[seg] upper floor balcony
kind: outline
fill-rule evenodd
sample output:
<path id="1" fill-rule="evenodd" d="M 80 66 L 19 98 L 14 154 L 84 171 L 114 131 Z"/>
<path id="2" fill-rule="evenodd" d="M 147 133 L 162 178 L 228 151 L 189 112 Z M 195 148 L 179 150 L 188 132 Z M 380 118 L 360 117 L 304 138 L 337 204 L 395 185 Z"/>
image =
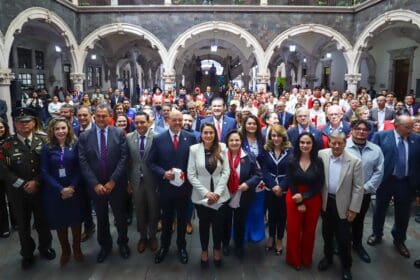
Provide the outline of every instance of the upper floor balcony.
<path id="1" fill-rule="evenodd" d="M 167 6 L 198 5 L 223 5 L 260 6 L 266 6 L 270 5 L 283 6 L 313 6 L 346 7 L 353 7 L 370 0 L 66 0 L 78 6 L 127 6 L 152 5 L 156 6 L 163 5 Z"/>

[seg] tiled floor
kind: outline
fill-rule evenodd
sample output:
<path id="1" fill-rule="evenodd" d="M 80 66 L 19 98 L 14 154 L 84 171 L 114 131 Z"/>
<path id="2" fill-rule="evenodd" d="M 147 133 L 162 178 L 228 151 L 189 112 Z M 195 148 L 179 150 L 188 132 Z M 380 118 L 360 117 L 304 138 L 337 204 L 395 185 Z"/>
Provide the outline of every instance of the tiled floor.
<path id="1" fill-rule="evenodd" d="M 322 257 L 322 247 L 323 243 L 320 231 L 320 221 L 318 226 L 313 265 L 298 272 L 285 263 L 284 254 L 279 257 L 272 252 L 266 253 L 264 249 L 264 243 L 246 245 L 246 258 L 241 262 L 232 256 L 224 258 L 222 268 L 216 269 L 211 262 L 209 270 L 201 270 L 199 263 L 200 249 L 197 222 L 195 219 L 193 235 L 187 237 L 190 260 L 187 265 L 180 264 L 176 254 L 176 246 L 172 246 L 171 251 L 163 263 L 157 265 L 153 263 L 154 256 L 149 250 L 142 254 L 138 254 L 135 248 L 138 240 L 138 235 L 133 225 L 129 227 L 130 247 L 133 255 L 127 260 L 123 260 L 118 253 L 116 244 L 112 253 L 103 264 L 96 264 L 96 258 L 99 248 L 94 238 L 83 244 L 82 248 L 86 256 L 86 261 L 80 265 L 72 260 L 66 267 L 60 268 L 58 257 L 52 261 L 41 260 L 37 255 L 36 265 L 30 271 L 22 271 L 20 267 L 18 236 L 15 231 L 9 239 L 0 240 L 0 279 L 43 279 L 63 279 L 151 279 L 155 280 L 198 279 L 202 280 L 209 279 L 294 279 L 340 279 L 341 273 L 339 260 L 335 257 L 333 267 L 325 272 L 318 272 L 317 263 Z M 365 245 L 372 259 L 372 264 L 366 264 L 360 261 L 357 256 L 354 256 L 353 279 L 420 279 L 420 270 L 413 267 L 414 259 L 420 258 L 420 225 L 411 218 L 409 227 L 407 245 L 413 256 L 409 259 L 403 258 L 395 251 L 390 234 L 392 223 L 391 212 L 386 221 L 386 233 L 384 242 L 375 248 Z M 371 233 L 371 212 L 366 219 L 365 238 Z M 54 232 L 54 246 L 59 256 L 60 250 Z M 115 237 L 115 228 L 113 228 L 113 236 Z"/>

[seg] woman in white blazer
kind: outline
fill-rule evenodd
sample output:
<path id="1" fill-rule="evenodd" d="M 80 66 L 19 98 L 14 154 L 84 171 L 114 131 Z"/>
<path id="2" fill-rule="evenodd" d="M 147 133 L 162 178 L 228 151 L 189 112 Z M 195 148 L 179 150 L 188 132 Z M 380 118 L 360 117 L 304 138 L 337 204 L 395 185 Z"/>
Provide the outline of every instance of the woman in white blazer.
<path id="1" fill-rule="evenodd" d="M 221 245 L 223 233 L 223 209 L 228 206 L 222 204 L 230 198 L 229 191 L 227 185 L 230 173 L 229 163 L 227 157 L 227 149 L 224 143 L 219 143 L 215 126 L 210 123 L 204 123 L 201 128 L 200 143 L 191 146 L 189 155 L 188 168 L 187 172 L 189 181 L 193 187 L 192 196 L 192 201 L 196 207 L 199 220 L 199 233 L 202 250 L 201 257 L 201 266 L 204 268 L 208 267 L 208 252 L 209 234 L 210 226 L 212 227 L 213 245 L 213 259 L 216 267 L 221 267 Z"/>

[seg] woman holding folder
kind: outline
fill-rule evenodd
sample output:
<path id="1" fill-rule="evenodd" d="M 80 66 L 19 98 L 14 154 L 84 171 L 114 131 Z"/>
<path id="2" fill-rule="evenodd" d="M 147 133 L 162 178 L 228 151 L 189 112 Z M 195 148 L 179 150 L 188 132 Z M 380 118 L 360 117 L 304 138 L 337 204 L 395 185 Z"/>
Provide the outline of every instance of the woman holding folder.
<path id="1" fill-rule="evenodd" d="M 189 181 L 193 187 L 192 196 L 191 198 L 196 207 L 199 220 L 199 233 L 202 250 L 201 257 L 201 266 L 204 268 L 208 267 L 209 262 L 208 251 L 209 235 L 210 227 L 212 227 L 213 245 L 213 259 L 216 267 L 221 267 L 221 246 L 223 231 L 223 216 L 224 210 L 227 206 L 223 204 L 230 198 L 229 191 L 227 187 L 230 171 L 229 164 L 227 157 L 227 149 L 224 143 L 219 143 L 215 126 L 209 122 L 201 126 L 200 143 L 191 146 L 190 149 L 187 174 Z"/>

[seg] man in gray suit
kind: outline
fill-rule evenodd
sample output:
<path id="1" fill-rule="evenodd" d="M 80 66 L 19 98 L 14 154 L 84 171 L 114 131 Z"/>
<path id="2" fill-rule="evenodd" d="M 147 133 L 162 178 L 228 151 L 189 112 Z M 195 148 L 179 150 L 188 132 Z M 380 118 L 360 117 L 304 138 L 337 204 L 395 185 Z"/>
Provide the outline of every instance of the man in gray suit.
<path id="1" fill-rule="evenodd" d="M 351 268 L 352 263 L 351 250 L 351 224 L 360 210 L 363 199 L 364 190 L 362 185 L 364 185 L 362 164 L 360 159 L 345 151 L 346 141 L 346 135 L 342 132 L 336 130 L 331 133 L 328 140 L 330 148 L 319 151 L 319 156 L 323 162 L 325 175 L 326 180 L 322 192 L 322 233 L 324 241 L 324 257 L 320 262 L 318 266 L 319 270 L 323 271 L 329 268 L 332 263 L 334 248 L 334 238 L 337 240 L 339 252 L 343 270 L 342 279 L 352 279 Z"/>
<path id="2" fill-rule="evenodd" d="M 151 129 L 149 129 L 151 125 L 151 121 L 148 114 L 144 112 L 138 112 L 134 119 L 136 130 L 127 135 L 127 141 L 129 153 L 129 164 L 128 168 L 129 186 L 129 191 L 134 193 L 134 201 L 136 212 L 137 224 L 137 228 L 140 233 L 140 239 L 137 246 L 138 253 L 143 253 L 148 243 L 152 252 L 156 251 L 158 247 L 158 242 L 156 236 L 156 230 L 159 217 L 158 199 L 157 192 L 157 187 L 154 175 L 147 165 L 147 160 L 152 142 L 155 132 Z"/>
<path id="3" fill-rule="evenodd" d="M 378 131 L 382 131 L 384 127 L 384 121 L 387 120 L 393 120 L 395 117 L 395 111 L 391 108 L 385 106 L 386 104 L 386 98 L 384 95 L 380 94 L 376 97 L 376 100 L 378 107 L 374 108 L 371 109 L 369 116 L 370 120 L 372 120 L 375 126 L 377 132 Z"/>

